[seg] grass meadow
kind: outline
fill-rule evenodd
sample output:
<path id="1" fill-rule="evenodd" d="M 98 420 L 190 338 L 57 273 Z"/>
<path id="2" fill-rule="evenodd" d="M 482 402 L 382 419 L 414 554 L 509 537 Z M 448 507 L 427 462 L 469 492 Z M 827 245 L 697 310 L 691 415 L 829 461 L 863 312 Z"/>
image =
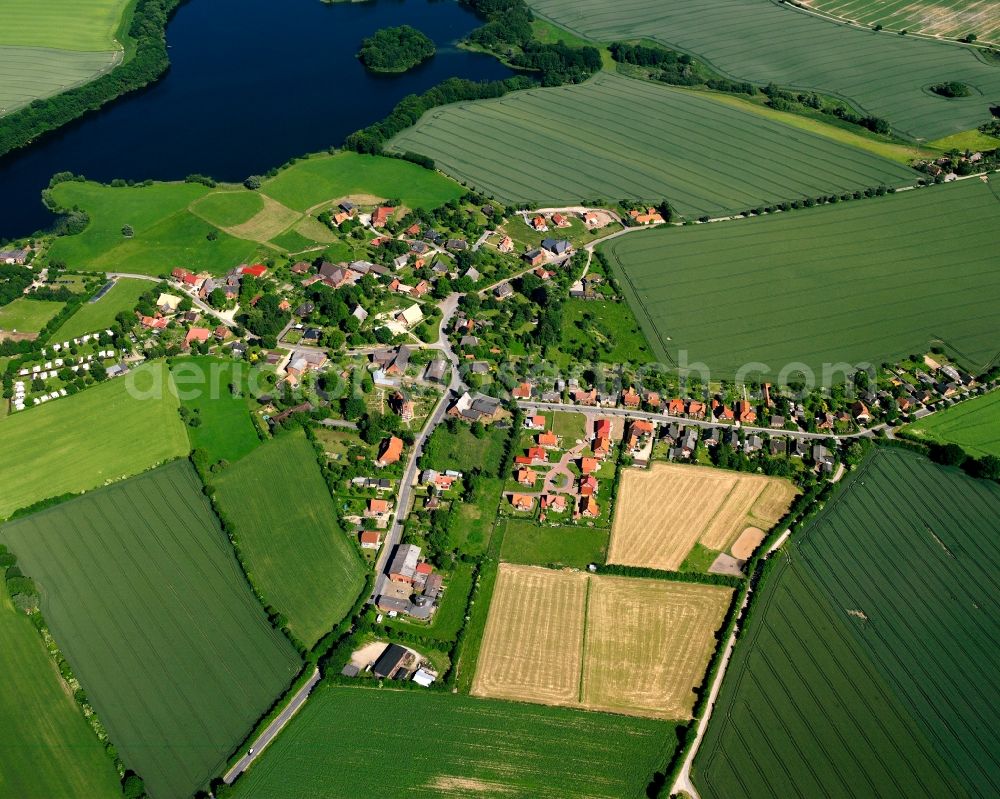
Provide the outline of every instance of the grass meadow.
<path id="1" fill-rule="evenodd" d="M 563 526 L 541 525 L 523 519 L 507 519 L 500 557 L 511 563 L 543 566 L 554 565 L 583 569 L 592 563 L 604 564 L 610 531 L 604 528 L 590 528 L 579 526 Z"/>
<path id="2" fill-rule="evenodd" d="M 888 30 L 913 32 L 958 39 L 974 32 L 981 43 L 1000 43 L 1000 8 L 989 0 L 880 0 L 810 0 L 809 7 L 821 12 L 871 27 L 878 23 Z"/>
<path id="3" fill-rule="evenodd" d="M 801 363 L 821 377 L 822 364 L 895 361 L 938 341 L 970 369 L 983 369 L 999 352 L 995 332 L 1000 315 L 1000 279 L 993 254 L 1000 242 L 1000 201 L 991 187 L 975 179 L 955 184 L 730 222 L 643 232 L 617 239 L 604 249 L 658 357 L 667 362 L 705 363 L 717 376 L 730 375 L 745 364 L 765 364 L 773 376 L 788 365 Z"/>
<path id="4" fill-rule="evenodd" d="M 54 317 L 61 311 L 66 303 L 53 301 L 37 300 L 20 297 L 5 305 L 0 308 L 0 330 L 30 333 L 37 333 Z"/>
<path id="5" fill-rule="evenodd" d="M 128 388 L 133 380 L 136 387 L 145 390 L 154 385 L 165 386 L 169 379 L 165 363 L 154 363 L 131 374 L 89 389 L 75 396 L 59 399 L 6 418 L 0 424 L 0 518 L 8 517 L 13 511 L 54 496 L 91 489 L 113 480 L 135 474 L 167 460 L 188 454 L 188 441 L 177 412 L 177 400 L 169 390 L 156 391 L 155 398 L 137 399 L 130 395 Z"/>
<path id="6" fill-rule="evenodd" d="M 109 291 L 96 302 L 85 302 L 53 335 L 54 340 L 61 341 L 78 337 L 84 334 L 102 330 L 114 323 L 117 315 L 122 312 L 130 312 L 134 309 L 139 297 L 153 285 L 146 281 L 131 279 L 120 279 Z"/>
<path id="7" fill-rule="evenodd" d="M 65 182 L 54 187 L 51 194 L 59 207 L 85 209 L 92 220 L 81 234 L 54 239 L 49 257 L 65 261 L 71 269 L 112 271 L 165 277 L 176 266 L 219 275 L 238 265 L 282 250 L 299 251 L 332 241 L 330 230 L 304 212 L 349 195 L 371 203 L 394 198 L 411 207 L 433 208 L 462 195 L 464 189 L 452 180 L 403 160 L 344 153 L 304 158 L 266 181 L 261 192 L 253 192 L 226 184 L 213 189 L 197 183 L 159 182 L 149 186 L 117 187 L 90 182 Z M 122 235 L 123 225 L 131 225 L 134 235 L 128 239 Z"/>
<path id="8" fill-rule="evenodd" d="M 185 425 L 192 449 L 199 449 L 205 452 L 211 464 L 221 460 L 236 461 L 253 450 L 261 443 L 250 415 L 249 400 L 244 395 L 234 396 L 230 389 L 231 385 L 242 391 L 246 389 L 250 368 L 243 362 L 206 356 L 173 360 L 171 372 L 181 404 L 192 412 L 201 422 L 196 426 Z"/>
<path id="9" fill-rule="evenodd" d="M 216 499 L 222 511 L 233 524 L 248 573 L 267 601 L 287 617 L 290 630 L 309 648 L 348 614 L 364 585 L 366 571 L 359 553 L 337 522 L 337 510 L 317 464 L 314 449 L 301 430 L 278 437 L 229 467 L 213 479 Z"/>
<path id="10" fill-rule="evenodd" d="M 704 799 L 737 795 L 817 795 L 901 797 L 941 795 L 995 795 L 1000 789 L 997 761 L 996 641 L 1000 633 L 1000 598 L 995 560 L 996 520 L 1000 515 L 1000 487 L 935 465 L 920 455 L 900 449 L 877 449 L 814 521 L 797 537 L 760 589 L 748 626 L 740 640 L 695 764 L 694 781 Z"/>
<path id="11" fill-rule="evenodd" d="M 671 724 L 644 719 L 477 699 L 445 693 L 370 689 L 320 684 L 304 708 L 258 762 L 237 782 L 235 796 L 246 799 L 282 796 L 288 799 L 305 799 L 319 795 L 347 797 L 394 796 L 425 799 L 448 796 L 564 798 L 585 796 L 595 799 L 640 799 L 654 771 L 663 768 L 676 742 Z"/>
<path id="12" fill-rule="evenodd" d="M 440 470 L 454 469 L 465 472 L 470 472 L 478 469 L 488 475 L 494 475 L 498 473 L 504 452 L 505 433 L 488 427 L 484 438 L 478 438 L 472 433 L 469 425 L 459 424 L 454 425 L 454 432 L 446 425 L 437 426 L 424 446 L 420 463 L 421 468 L 430 468 Z"/>
<path id="13" fill-rule="evenodd" d="M 434 158 L 439 169 L 505 202 L 522 201 L 555 205 L 597 198 L 616 200 L 623 197 L 657 201 L 667 198 L 678 212 L 689 217 L 726 215 L 763 204 L 884 184 L 899 185 L 915 182 L 916 173 L 899 163 L 719 100 L 709 93 L 689 91 L 604 72 L 583 84 L 519 92 L 494 100 L 460 103 L 432 110 L 390 142 L 391 150 L 420 152 Z"/>
<path id="14" fill-rule="evenodd" d="M 1000 456 L 1000 392 L 994 391 L 986 395 L 964 402 L 957 406 L 932 414 L 907 427 L 908 432 L 923 439 L 940 443 L 957 443 L 970 455 L 977 457 L 988 455 Z"/>
<path id="15" fill-rule="evenodd" d="M 631 308 L 626 301 L 590 300 L 570 298 L 563 303 L 561 333 L 559 352 L 555 359 L 562 367 L 577 362 L 621 363 L 628 361 L 639 363 L 651 362 L 656 358 Z"/>
<path id="16" fill-rule="evenodd" d="M 914 139 L 931 140 L 976 127 L 990 119 L 989 107 L 1000 88 L 1000 70 L 979 57 L 972 48 L 885 32 L 879 33 L 820 18 L 792 6 L 760 0 L 702 0 L 665 4 L 656 0 L 530 0 L 532 9 L 576 34 L 600 41 L 649 38 L 663 45 L 694 55 L 729 77 L 764 84 L 770 83 L 842 97 L 863 111 L 888 120 L 896 133 Z M 949 100 L 927 91 L 925 87 L 953 79 L 973 87 L 971 97 Z"/>
<path id="17" fill-rule="evenodd" d="M 143 777 L 151 796 L 189 796 L 215 774 L 297 672 L 301 662 L 285 637 L 271 627 L 254 597 L 189 463 L 177 461 L 161 468 L 7 524 L 0 531 L 0 537 L 17 556 L 23 572 L 36 580 L 42 593 L 42 611 L 57 642 L 126 763 Z"/>
<path id="18" fill-rule="evenodd" d="M 101 743 L 85 719 L 31 621 L 15 609 L 8 596 L 4 582 L 0 580 L 0 672 L 4 675 L 0 687 L 0 750 L 3 754 L 3 766 L 0 772 L 0 795 L 12 799 L 24 797 L 63 797 L 67 799 L 121 799 L 121 791 L 117 774 Z"/>
<path id="19" fill-rule="evenodd" d="M 262 191 L 289 208 L 303 212 L 317 205 L 351 195 L 372 195 L 384 199 L 399 199 L 406 207 L 435 208 L 465 193 L 462 187 L 437 173 L 405 161 L 358 154 L 351 152 L 344 152 L 334 155 L 318 155 L 303 159 L 266 181 Z"/>

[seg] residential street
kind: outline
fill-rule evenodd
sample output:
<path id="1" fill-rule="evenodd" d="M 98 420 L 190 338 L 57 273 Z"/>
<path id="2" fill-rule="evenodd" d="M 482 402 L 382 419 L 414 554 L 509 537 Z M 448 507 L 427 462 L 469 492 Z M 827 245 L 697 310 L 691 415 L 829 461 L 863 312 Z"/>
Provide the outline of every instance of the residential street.
<path id="1" fill-rule="evenodd" d="M 455 394 L 463 390 L 464 385 L 459 374 L 459 360 L 449 342 L 446 331 L 456 311 L 461 294 L 454 293 L 441 302 L 442 318 L 440 323 L 438 343 L 424 348 L 439 350 L 451 363 L 451 379 L 447 388 L 412 446 L 396 500 L 396 513 L 391 527 L 387 534 L 375 565 L 376 580 L 371 598 L 372 603 L 381 594 L 388 576 L 385 572 L 389 557 L 401 539 L 405 517 L 418 471 L 417 464 L 425 442 L 433 431 L 444 419 L 448 406 Z"/>
<path id="2" fill-rule="evenodd" d="M 199 298 L 188 293 L 186 291 L 184 295 L 190 297 L 195 307 L 203 312 L 216 318 L 219 322 L 227 327 L 232 328 L 237 326 L 235 322 L 227 318 L 221 314 Z M 109 272 L 105 275 L 110 279 L 118 279 L 120 278 L 142 280 L 159 283 L 165 279 L 152 276 L 138 274 Z"/>
<path id="3" fill-rule="evenodd" d="M 223 778 L 226 784 L 232 784 L 238 776 L 244 772 L 299 710 L 305 702 L 313 688 L 320 681 L 320 671 L 315 667 L 311 678 L 295 695 L 286 707 L 268 726 L 252 744 L 253 754 L 243 756 Z"/>

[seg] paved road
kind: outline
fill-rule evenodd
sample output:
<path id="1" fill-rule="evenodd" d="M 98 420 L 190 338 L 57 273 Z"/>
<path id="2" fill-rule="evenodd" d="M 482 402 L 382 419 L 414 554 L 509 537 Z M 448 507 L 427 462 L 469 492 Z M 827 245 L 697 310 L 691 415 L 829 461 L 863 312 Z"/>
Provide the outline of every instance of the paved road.
<path id="1" fill-rule="evenodd" d="M 684 791 L 694 799 L 701 799 L 699 794 L 691 779 L 691 767 L 707 729 L 709 721 L 720 692 L 722 683 L 734 649 L 739 627 L 735 626 L 729 638 L 707 700 L 704 712 L 698 722 L 696 737 L 671 788 L 671 795 Z M 787 528 L 768 550 L 767 557 L 782 546 L 791 533 Z M 749 584 L 740 612 L 749 602 L 754 585 Z"/>
<path id="2" fill-rule="evenodd" d="M 396 500 L 396 512 L 392 526 L 388 533 L 375 565 L 376 580 L 370 602 L 380 595 L 388 578 L 386 571 L 389 556 L 400 541 L 414 483 L 417 477 L 417 463 L 427 439 L 433 431 L 443 420 L 453 396 L 466 388 L 459 374 L 459 359 L 453 350 L 447 337 L 446 330 L 457 309 L 458 301 L 462 295 L 455 292 L 441 302 L 442 317 L 439 328 L 439 342 L 426 348 L 439 350 L 452 365 L 450 382 L 423 429 L 414 441 Z"/>
<path id="3" fill-rule="evenodd" d="M 235 322 L 223 316 L 216 310 L 207 304 L 199 298 L 194 296 L 187 292 L 184 292 L 192 301 L 194 305 L 203 312 L 217 319 L 222 324 L 229 328 L 237 327 Z M 166 280 L 163 278 L 146 275 L 127 273 L 107 272 L 106 277 L 116 279 L 122 278 L 129 279 L 144 280 L 158 283 Z"/>
<path id="4" fill-rule="evenodd" d="M 239 775 L 243 773 L 262 752 L 298 711 L 305 702 L 313 688 L 320 679 L 320 670 L 316 667 L 309 681 L 298 691 L 285 708 L 268 726 L 252 744 L 253 755 L 245 755 L 224 776 L 224 783 L 231 785 Z"/>
<path id="5" fill-rule="evenodd" d="M 675 423 L 702 428 L 723 427 L 735 427 L 710 420 L 699 420 L 686 417 L 613 407 L 587 406 L 568 403 L 551 403 L 531 401 L 519 401 L 517 405 L 528 410 L 571 411 L 591 414 L 616 416 L 654 421 L 660 423 Z M 746 432 L 764 433 L 801 439 L 822 441 L 832 438 L 839 440 L 848 440 L 861 437 L 870 437 L 884 425 L 854 433 L 839 435 L 828 433 L 814 433 L 802 431 L 793 431 L 743 425 L 738 428 Z"/>

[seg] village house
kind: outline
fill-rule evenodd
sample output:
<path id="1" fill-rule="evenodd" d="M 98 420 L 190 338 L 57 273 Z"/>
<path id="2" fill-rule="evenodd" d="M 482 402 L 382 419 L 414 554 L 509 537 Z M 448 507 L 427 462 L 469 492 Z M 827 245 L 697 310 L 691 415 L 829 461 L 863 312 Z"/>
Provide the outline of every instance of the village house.
<path id="1" fill-rule="evenodd" d="M 640 448 L 643 444 L 643 440 L 653 435 L 654 431 L 654 427 L 653 423 L 647 420 L 632 420 L 628 423 L 625 434 L 626 449 L 633 452 Z"/>
<path id="2" fill-rule="evenodd" d="M 547 238 L 542 241 L 541 245 L 542 249 L 547 251 L 556 257 L 560 257 L 569 253 L 571 249 L 571 245 L 569 241 L 560 239 Z"/>
<path id="3" fill-rule="evenodd" d="M 741 400 L 738 405 L 739 415 L 739 421 L 742 423 L 751 424 L 756 421 L 757 416 L 755 411 L 749 402 L 745 400 Z"/>
<path id="4" fill-rule="evenodd" d="M 395 211 L 395 208 L 386 206 L 380 206 L 374 210 L 371 216 L 371 226 L 377 229 L 385 227 Z"/>
<path id="5" fill-rule="evenodd" d="M 585 456 L 580 458 L 580 470 L 582 475 L 586 476 L 594 473 L 599 468 L 599 461 L 594 458 Z"/>
<path id="6" fill-rule="evenodd" d="M 392 436 L 383 443 L 378 458 L 375 462 L 376 466 L 383 467 L 399 462 L 403 449 L 403 442 L 399 437 Z"/>
<path id="7" fill-rule="evenodd" d="M 182 298 L 177 296 L 165 293 L 161 293 L 156 302 L 156 306 L 163 314 L 173 314 L 177 312 L 179 307 L 182 302 Z"/>
<path id="8" fill-rule="evenodd" d="M 390 507 L 388 500 L 380 499 L 369 499 L 364 514 L 366 518 L 381 520 L 385 519 L 389 513 Z"/>
<path id="9" fill-rule="evenodd" d="M 635 409 L 639 408 L 641 404 L 641 396 L 630 386 L 622 395 L 622 401 L 625 407 Z"/>
<path id="10" fill-rule="evenodd" d="M 412 350 L 403 344 L 400 348 L 379 350 L 371 354 L 372 362 L 387 375 L 400 375 L 404 373 L 408 367 Z"/>
<path id="11" fill-rule="evenodd" d="M 192 343 L 196 342 L 204 344 L 208 341 L 212 334 L 212 332 L 206 328 L 192 327 L 186 334 L 183 345 L 183 349 L 190 349 Z"/>
<path id="12" fill-rule="evenodd" d="M 515 493 L 512 494 L 510 499 L 511 503 L 516 510 L 526 512 L 530 512 L 534 506 L 534 497 L 529 495 Z"/>
<path id="13" fill-rule="evenodd" d="M 552 215 L 551 220 L 554 225 L 559 228 L 567 228 L 571 226 L 570 222 L 565 216 L 557 212 Z"/>
<path id="14" fill-rule="evenodd" d="M 542 415 L 526 416 L 524 423 L 525 428 L 532 430 L 543 430 L 546 425 L 546 418 Z"/>
<path id="15" fill-rule="evenodd" d="M 535 267 L 542 265 L 546 262 L 546 255 L 541 249 L 535 249 L 527 251 L 523 256 L 524 260 L 528 262 L 530 266 Z"/>
<path id="16" fill-rule="evenodd" d="M 471 422 L 478 421 L 489 423 L 496 420 L 502 410 L 502 406 L 499 400 L 480 394 L 473 395 L 466 392 L 453 403 L 447 412 L 448 415 Z"/>
<path id="17" fill-rule="evenodd" d="M 494 289 L 494 294 L 497 299 L 504 299 L 513 295 L 514 289 L 510 283 L 505 282 L 501 284 Z"/>
<path id="18" fill-rule="evenodd" d="M 538 445 L 546 449 L 553 449 L 558 447 L 558 437 L 551 431 L 546 431 L 539 434 L 536 438 Z"/>
<path id="19" fill-rule="evenodd" d="M 243 265 L 238 268 L 238 272 L 243 275 L 248 275 L 258 279 L 264 276 L 267 271 L 266 265 L 261 264 L 257 264 L 252 266 Z"/>
<path id="20" fill-rule="evenodd" d="M 390 399 L 390 406 L 400 417 L 402 421 L 407 422 L 413 420 L 415 411 L 414 406 L 414 402 L 406 397 L 401 391 L 397 390 Z"/>
<path id="21" fill-rule="evenodd" d="M 533 390 L 531 383 L 526 382 L 522 382 L 512 390 L 512 396 L 516 399 L 526 400 L 531 398 Z"/>
<path id="22" fill-rule="evenodd" d="M 510 236 L 504 236 L 498 244 L 498 250 L 502 253 L 509 253 L 513 251 L 514 247 L 514 243 Z"/>
<path id="23" fill-rule="evenodd" d="M 528 223 L 535 231 L 542 232 L 548 231 L 548 226 L 544 217 L 540 215 L 537 215 Z"/>
<path id="24" fill-rule="evenodd" d="M 381 536 L 378 530 L 365 530 L 360 533 L 360 545 L 363 549 L 378 550 L 381 545 Z"/>
<path id="25" fill-rule="evenodd" d="M 28 256 L 31 251 L 27 249 L 21 248 L 17 249 L 0 251 L 0 263 L 7 265 L 19 265 L 23 266 L 27 261 Z"/>
<path id="26" fill-rule="evenodd" d="M 388 570 L 390 580 L 403 583 L 412 584 L 416 581 L 417 567 L 421 551 L 420 547 L 408 544 L 399 544 L 396 549 Z"/>
<path id="27" fill-rule="evenodd" d="M 442 383 L 444 376 L 447 366 L 446 361 L 442 358 L 436 358 L 429 363 L 424 372 L 424 379 L 429 382 Z"/>
<path id="28" fill-rule="evenodd" d="M 537 472 L 530 468 L 521 468 L 516 471 L 515 478 L 519 484 L 527 486 L 533 486 L 537 479 Z"/>
<path id="29" fill-rule="evenodd" d="M 409 328 L 413 327 L 422 321 L 424 317 L 420 305 L 414 304 L 408 308 L 398 313 L 395 318 L 397 322 Z"/>
<path id="30" fill-rule="evenodd" d="M 660 213 L 655 208 L 649 208 L 644 212 L 640 210 L 634 210 L 629 211 L 629 215 L 637 225 L 659 224 L 665 221 Z"/>
<path id="31" fill-rule="evenodd" d="M 580 515 L 590 518 L 597 518 L 600 514 L 600 510 L 598 504 L 592 495 L 580 496 L 579 509 Z"/>

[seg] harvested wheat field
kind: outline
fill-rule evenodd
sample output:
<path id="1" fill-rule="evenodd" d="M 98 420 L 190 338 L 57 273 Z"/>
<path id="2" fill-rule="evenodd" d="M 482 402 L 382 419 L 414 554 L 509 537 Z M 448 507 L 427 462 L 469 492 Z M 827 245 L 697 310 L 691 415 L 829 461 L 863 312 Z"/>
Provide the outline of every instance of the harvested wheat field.
<path id="1" fill-rule="evenodd" d="M 717 586 L 600 576 L 592 578 L 589 592 L 583 680 L 581 693 L 583 706 L 591 709 L 676 719 L 689 718 L 696 698 L 694 690 L 701 682 L 716 644 L 715 633 L 722 623 L 732 595 L 732 589 Z"/>
<path id="2" fill-rule="evenodd" d="M 731 555 L 738 560 L 744 561 L 749 559 L 757 548 L 765 538 L 766 534 L 763 530 L 755 527 L 747 527 L 740 535 L 730 550 Z"/>
<path id="3" fill-rule="evenodd" d="M 714 551 L 726 551 L 748 526 L 769 530 L 787 510 L 798 490 L 790 483 L 782 479 L 705 467 L 670 464 L 654 464 L 650 470 L 629 470 L 623 473 L 607 562 L 676 571 L 697 542 Z"/>
<path id="4" fill-rule="evenodd" d="M 730 588 L 562 571 L 503 563 L 500 568 L 472 691 L 474 695 L 559 705 L 666 719 L 688 719 L 695 700 L 694 689 L 699 685 L 716 644 L 715 633 L 722 622 L 732 596 Z"/>
<path id="5" fill-rule="evenodd" d="M 540 568 L 501 564 L 498 575 L 472 691 L 476 695 L 572 706 L 578 701 L 588 581 L 587 573 L 553 571 Z"/>

